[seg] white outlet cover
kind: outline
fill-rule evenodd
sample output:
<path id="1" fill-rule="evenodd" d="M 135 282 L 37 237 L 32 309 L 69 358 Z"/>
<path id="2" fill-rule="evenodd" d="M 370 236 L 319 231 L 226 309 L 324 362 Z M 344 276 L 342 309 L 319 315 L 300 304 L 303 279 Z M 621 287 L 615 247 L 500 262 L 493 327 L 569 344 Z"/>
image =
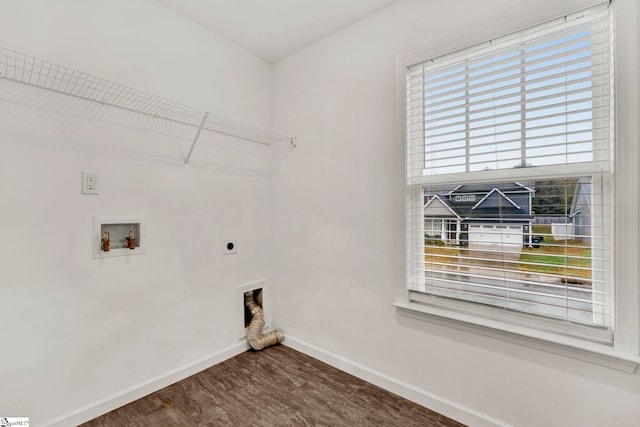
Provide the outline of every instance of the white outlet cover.
<path id="1" fill-rule="evenodd" d="M 98 191 L 97 174 L 93 172 L 88 172 L 82 171 L 81 188 L 81 194 L 91 195 L 95 195 L 99 194 Z"/>
<path id="2" fill-rule="evenodd" d="M 237 241 L 234 239 L 225 239 L 223 242 L 223 253 L 224 255 L 235 254 L 237 253 Z"/>

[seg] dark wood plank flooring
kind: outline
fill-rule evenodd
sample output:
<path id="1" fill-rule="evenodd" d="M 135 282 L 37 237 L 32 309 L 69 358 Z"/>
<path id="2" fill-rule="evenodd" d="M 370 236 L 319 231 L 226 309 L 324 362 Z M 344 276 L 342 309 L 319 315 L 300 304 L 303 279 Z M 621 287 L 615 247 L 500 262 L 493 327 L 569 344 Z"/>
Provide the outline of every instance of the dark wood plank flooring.
<path id="1" fill-rule="evenodd" d="M 248 351 L 82 425 L 84 427 L 115 426 L 273 426 L 463 426 L 452 420 L 283 345 L 278 345 L 259 352 Z"/>

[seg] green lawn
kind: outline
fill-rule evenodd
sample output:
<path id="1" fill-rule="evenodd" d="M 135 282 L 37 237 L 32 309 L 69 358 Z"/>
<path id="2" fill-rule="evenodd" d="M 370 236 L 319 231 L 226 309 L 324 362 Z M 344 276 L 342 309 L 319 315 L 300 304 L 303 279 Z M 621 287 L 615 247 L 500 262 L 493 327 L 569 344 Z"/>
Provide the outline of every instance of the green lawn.
<path id="1" fill-rule="evenodd" d="M 523 271 L 543 273 L 574 277 L 585 279 L 591 279 L 591 247 L 587 244 L 581 241 L 575 240 L 563 242 L 554 242 L 551 237 L 545 237 L 539 248 L 523 248 L 520 258 L 519 270 Z M 536 265 L 525 264 L 527 263 L 536 263 Z"/>
<path id="2" fill-rule="evenodd" d="M 446 267 L 440 264 L 449 264 L 453 265 L 457 263 L 457 258 L 459 254 L 459 250 L 454 247 L 446 247 L 439 239 L 437 242 L 428 240 L 430 241 L 425 241 L 425 266 L 429 269 L 442 269 Z"/>
<path id="3" fill-rule="evenodd" d="M 543 236 L 544 240 L 540 244 L 540 248 L 522 248 L 518 265 L 514 263 L 512 267 L 524 272 L 551 274 L 561 277 L 567 277 L 591 280 L 591 246 L 579 240 L 561 241 L 554 241 L 551 235 L 551 225 L 538 225 L 533 228 L 534 236 Z M 447 264 L 452 265 L 458 264 L 460 253 L 459 248 L 447 246 L 440 240 L 425 239 L 425 267 L 429 269 L 446 269 Z"/>

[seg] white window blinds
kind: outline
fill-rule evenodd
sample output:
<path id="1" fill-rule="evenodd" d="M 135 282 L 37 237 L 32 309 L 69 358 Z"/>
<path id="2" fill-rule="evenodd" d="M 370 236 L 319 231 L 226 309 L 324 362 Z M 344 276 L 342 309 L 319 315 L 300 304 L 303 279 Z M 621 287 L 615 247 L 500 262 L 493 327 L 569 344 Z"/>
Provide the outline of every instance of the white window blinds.
<path id="1" fill-rule="evenodd" d="M 411 299 L 436 304 L 476 303 L 510 312 L 535 314 L 534 324 L 539 317 L 601 330 L 588 334 L 605 341 L 611 339 L 611 234 L 612 126 L 612 38 L 607 5 L 602 6 L 516 33 L 484 44 L 410 66 L 407 70 L 407 96 L 408 274 Z"/>

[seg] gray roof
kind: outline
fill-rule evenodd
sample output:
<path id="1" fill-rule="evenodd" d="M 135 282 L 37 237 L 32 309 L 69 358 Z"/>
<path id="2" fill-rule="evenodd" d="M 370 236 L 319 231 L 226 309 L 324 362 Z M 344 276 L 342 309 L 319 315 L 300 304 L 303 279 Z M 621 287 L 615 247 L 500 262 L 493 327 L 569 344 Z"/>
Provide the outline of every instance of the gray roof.
<path id="1" fill-rule="evenodd" d="M 535 190 L 529 186 L 514 182 L 508 183 L 470 184 L 461 185 L 453 189 L 438 188 L 438 192 L 428 191 L 425 195 L 425 215 L 440 217 L 455 217 L 468 220 L 490 220 L 494 221 L 503 220 L 531 220 L 533 216 L 529 214 L 530 210 L 531 195 Z M 457 199 L 459 195 L 472 196 Z"/>

